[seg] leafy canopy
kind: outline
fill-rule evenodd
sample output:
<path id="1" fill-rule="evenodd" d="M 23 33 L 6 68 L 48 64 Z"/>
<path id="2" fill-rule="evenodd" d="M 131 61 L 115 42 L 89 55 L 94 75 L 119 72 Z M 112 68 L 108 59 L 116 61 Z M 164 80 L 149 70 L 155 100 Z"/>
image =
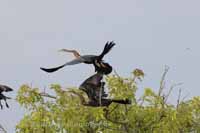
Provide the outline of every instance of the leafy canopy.
<path id="1" fill-rule="evenodd" d="M 123 99 L 128 98 L 132 101 L 132 105 L 122 105 L 113 103 L 107 108 L 99 107 L 95 108 L 81 105 L 83 102 L 87 102 L 87 97 L 85 93 L 76 88 L 63 89 L 60 85 L 52 85 L 51 88 L 53 91 L 54 96 L 44 92 L 40 92 L 40 88 L 33 88 L 27 85 L 22 85 L 18 92 L 17 100 L 28 112 L 16 127 L 16 133 L 21 133 L 82 133 L 86 132 L 91 133 L 99 132 L 106 133 L 134 133 L 151 132 L 158 133 L 163 132 L 167 133 L 176 132 L 200 132 L 200 97 L 195 97 L 190 100 L 185 101 L 181 101 L 179 96 L 177 105 L 168 104 L 167 101 L 173 87 L 169 88 L 169 93 L 165 94 L 163 93 L 164 85 L 163 85 L 167 70 L 163 75 L 158 93 L 153 91 L 153 89 L 149 88 L 144 89 L 144 93 L 140 98 L 136 98 L 137 85 L 136 81 L 142 81 L 144 75 L 143 71 L 136 69 L 129 78 L 125 78 L 115 75 L 110 76 L 106 78 L 106 82 L 109 89 L 109 97 L 116 99 Z"/>

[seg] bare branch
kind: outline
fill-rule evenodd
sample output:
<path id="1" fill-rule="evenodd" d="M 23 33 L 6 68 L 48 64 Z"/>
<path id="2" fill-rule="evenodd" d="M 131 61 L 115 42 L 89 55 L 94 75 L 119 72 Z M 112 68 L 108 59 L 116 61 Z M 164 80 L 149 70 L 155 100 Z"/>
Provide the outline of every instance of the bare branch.
<path id="1" fill-rule="evenodd" d="M 113 69 L 114 72 L 117 77 L 120 78 L 120 76 L 117 72 L 116 69 Z"/>
<path id="2" fill-rule="evenodd" d="M 169 67 L 167 66 L 165 66 L 165 69 L 160 82 L 160 86 L 159 90 L 158 95 L 161 96 L 161 94 L 165 87 L 165 82 L 166 74 L 168 73 L 169 69 Z"/>
<path id="3" fill-rule="evenodd" d="M 190 94 L 191 93 L 187 93 L 182 99 L 181 101 L 184 101 Z"/>
<path id="4" fill-rule="evenodd" d="M 177 106 L 176 107 L 178 108 L 180 103 L 181 93 L 182 93 L 182 89 L 179 89 L 179 92 L 177 102 Z"/>
<path id="5" fill-rule="evenodd" d="M 41 96 L 50 98 L 55 99 L 56 99 L 56 97 L 44 92 L 38 94 L 42 95 Z"/>
<path id="6" fill-rule="evenodd" d="M 166 103 L 171 93 L 174 88 L 183 84 L 184 83 L 177 83 L 179 84 L 175 84 L 170 87 L 169 91 L 165 97 L 165 101 L 164 102 Z"/>

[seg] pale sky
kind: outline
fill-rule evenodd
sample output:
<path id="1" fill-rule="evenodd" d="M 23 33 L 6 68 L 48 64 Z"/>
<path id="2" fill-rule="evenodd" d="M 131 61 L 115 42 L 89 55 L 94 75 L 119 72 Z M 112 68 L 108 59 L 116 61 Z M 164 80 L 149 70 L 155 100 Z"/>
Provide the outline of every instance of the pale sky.
<path id="1" fill-rule="evenodd" d="M 94 73 L 93 66 L 84 65 L 78 65 L 71 67 L 67 67 L 55 73 L 49 75 L 39 70 L 39 66 L 48 67 L 60 65 L 70 60 L 73 56 L 63 53 L 56 52 L 62 48 L 78 49 L 83 54 L 100 54 L 106 42 L 114 40 L 117 44 L 110 53 L 106 56 L 105 60 L 111 64 L 121 76 L 129 76 L 132 70 L 136 68 L 140 68 L 145 72 L 146 76 L 138 91 L 138 95 L 142 94 L 144 87 L 150 87 L 156 90 L 159 86 L 159 82 L 165 65 L 171 66 L 167 77 L 168 85 L 183 82 L 182 88 L 184 89 L 184 95 L 189 93 L 189 97 L 200 95 L 199 84 L 199 72 L 200 65 L 199 61 L 200 55 L 199 49 L 200 39 L 200 13 L 200 0 L 168 0 L 164 1 L 158 0 L 103 0 L 99 1 L 91 0 L 56 0 L 36 0 L 32 1 L 22 0 L 15 0 L 5 1 L 1 0 L 0 9 L 0 53 L 1 67 L 0 71 L 1 75 L 0 84 L 5 84 L 14 88 L 14 92 L 5 95 L 13 96 L 13 100 L 8 101 L 11 108 L 9 109 L 0 110 L 0 122 L 6 129 L 10 133 L 15 132 L 15 126 L 24 115 L 23 108 L 18 105 L 14 99 L 20 86 L 27 83 L 33 86 L 42 88 L 53 83 L 58 83 L 64 86 L 78 86 L 85 79 Z M 175 97 L 170 99 L 171 102 L 175 102 L 177 95 L 172 95 Z M 172 91 L 177 94 L 178 89 Z"/>

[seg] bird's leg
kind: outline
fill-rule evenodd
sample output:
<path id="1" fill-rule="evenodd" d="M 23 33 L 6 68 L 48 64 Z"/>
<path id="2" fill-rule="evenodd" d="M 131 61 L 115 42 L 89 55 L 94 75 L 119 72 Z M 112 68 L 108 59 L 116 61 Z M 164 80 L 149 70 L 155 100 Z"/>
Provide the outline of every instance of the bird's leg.
<path id="1" fill-rule="evenodd" d="M 102 88 L 102 97 L 107 97 L 109 95 L 105 93 L 105 87 L 104 89 L 105 83 L 106 82 L 102 82 L 101 84 Z"/>
<path id="2" fill-rule="evenodd" d="M 2 110 L 3 108 L 3 106 L 0 99 L 0 104 Z"/>
<path id="3" fill-rule="evenodd" d="M 105 82 L 100 82 L 98 86 L 98 94 L 101 93 L 101 97 L 107 97 L 108 96 L 105 92 L 105 90 L 104 85 L 105 87 Z"/>
<path id="4" fill-rule="evenodd" d="M 9 106 L 7 102 L 6 97 L 4 97 L 4 100 L 7 108 L 9 108 Z"/>
<path id="5" fill-rule="evenodd" d="M 103 90 L 102 86 L 103 88 L 102 84 L 103 86 L 102 82 L 100 87 L 99 94 L 99 104 L 101 107 L 102 104 L 102 100 L 101 102 L 102 96 L 102 90 Z"/>
<path id="6" fill-rule="evenodd" d="M 6 107 L 9 108 L 9 106 L 6 101 Z"/>
<path id="7" fill-rule="evenodd" d="M 9 106 L 6 100 L 7 99 L 4 100 L 7 108 L 9 108 Z"/>

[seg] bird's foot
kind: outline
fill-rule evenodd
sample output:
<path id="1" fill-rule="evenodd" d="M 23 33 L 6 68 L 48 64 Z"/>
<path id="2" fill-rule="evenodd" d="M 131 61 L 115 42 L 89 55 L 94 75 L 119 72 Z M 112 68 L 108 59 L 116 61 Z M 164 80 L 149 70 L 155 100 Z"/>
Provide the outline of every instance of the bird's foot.
<path id="1" fill-rule="evenodd" d="M 6 102 L 6 107 L 9 108 L 9 106 Z"/>

